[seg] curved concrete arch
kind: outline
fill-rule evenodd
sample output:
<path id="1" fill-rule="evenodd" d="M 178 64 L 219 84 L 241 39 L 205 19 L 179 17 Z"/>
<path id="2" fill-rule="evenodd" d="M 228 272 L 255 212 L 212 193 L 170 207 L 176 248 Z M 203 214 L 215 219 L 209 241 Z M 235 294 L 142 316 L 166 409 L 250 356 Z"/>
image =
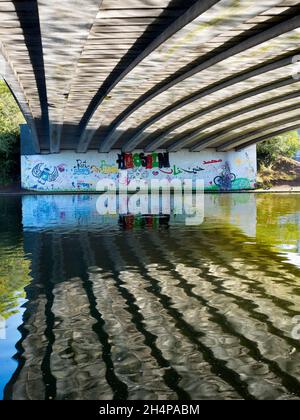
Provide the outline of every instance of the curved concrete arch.
<path id="1" fill-rule="evenodd" d="M 105 98 L 114 88 L 118 83 L 122 80 L 139 64 L 148 56 L 165 42 L 173 35 L 221 0 L 199 0 L 193 5 L 172 24 L 147 47 L 143 50 L 139 56 L 135 58 L 131 64 L 105 89 L 100 88 L 96 96 L 91 103 L 86 113 L 83 117 L 80 130 L 80 138 L 77 150 L 79 152 L 85 152 L 87 149 L 94 133 L 89 133 L 87 129 L 86 130 L 89 121 L 97 109 L 102 103 Z"/>
<path id="2" fill-rule="evenodd" d="M 244 134 L 236 136 L 236 137 L 219 146 L 216 151 L 227 151 L 236 148 L 240 143 L 243 143 L 243 144 L 242 148 L 247 147 L 245 146 L 248 142 L 244 143 L 243 140 L 245 140 L 249 137 L 255 136 L 257 135 L 258 137 L 266 131 L 270 129 L 298 121 L 298 128 L 300 125 L 300 113 L 299 111 L 299 115 L 293 116 L 293 117 L 277 121 L 268 125 L 263 129 L 259 129 L 253 130 Z"/>
<path id="3" fill-rule="evenodd" d="M 300 96 L 300 90 L 287 94 L 289 95 L 284 94 L 277 97 L 260 102 L 256 103 L 253 105 L 239 109 L 239 110 L 226 114 L 220 118 L 217 118 L 199 127 L 190 134 L 184 136 L 179 138 L 175 143 L 168 147 L 168 152 L 174 152 L 180 150 L 184 147 L 193 142 L 193 137 L 197 137 L 201 134 L 203 130 L 207 129 L 226 121 L 236 117 L 240 115 L 246 114 L 253 111 L 258 110 L 267 106 L 273 105 L 277 103 L 283 102 L 290 99 L 296 98 Z"/>
<path id="4" fill-rule="evenodd" d="M 124 151 L 131 151 L 137 145 L 144 130 L 168 115 L 196 101 L 219 91 L 260 75 L 292 64 L 292 59 L 295 55 L 293 54 L 287 57 L 277 60 L 269 64 L 266 64 L 252 70 L 244 72 L 241 74 L 226 79 L 206 88 L 202 89 L 194 94 L 164 109 L 149 119 L 137 129 L 136 133 L 132 137 L 123 147 Z M 156 148 L 164 143 L 154 144 Z M 150 151 L 147 146 L 146 150 Z M 293 80 L 291 76 L 291 84 Z"/>
<path id="5" fill-rule="evenodd" d="M 50 149 L 49 111 L 49 107 L 47 95 L 47 86 L 46 82 L 44 61 L 43 46 L 42 42 L 39 12 L 39 6 L 38 1 L 34 1 L 22 2 L 13 0 L 14 9 L 22 32 L 23 40 L 23 44 L 26 49 L 30 63 L 31 70 L 34 77 L 34 82 L 36 86 L 38 102 L 41 114 L 39 124 L 42 129 L 37 129 L 39 136 L 39 144 L 42 140 L 41 138 L 43 134 L 46 140 L 47 148 Z"/>
<path id="6" fill-rule="evenodd" d="M 279 82 L 269 83 L 259 88 L 252 89 L 245 93 L 239 94 L 229 99 L 223 100 L 205 109 L 188 116 L 178 122 L 174 123 L 167 131 L 152 141 L 146 148 L 146 152 L 151 152 L 160 147 L 166 141 L 165 136 L 175 130 L 194 120 L 224 107 L 229 106 L 249 98 L 296 83 L 297 81 L 290 77 L 279 80 Z M 231 117 L 241 115 L 257 108 L 258 109 L 266 104 L 270 105 L 276 101 L 276 97 L 275 99 L 267 100 L 255 103 L 254 105 L 240 109 L 224 115 L 220 118 L 215 119 L 194 129 L 187 136 L 185 133 L 168 148 L 171 153 L 179 150 L 186 146 L 191 140 L 191 136 L 201 133 L 202 130 L 209 128 L 218 123 L 222 122 Z M 281 99 L 281 96 L 277 97 Z"/>
<path id="7" fill-rule="evenodd" d="M 290 111 L 294 111 L 300 108 L 300 104 L 296 103 L 287 107 L 280 108 L 273 111 L 267 112 L 254 117 L 248 118 L 235 123 L 228 126 L 224 129 L 216 132 L 206 138 L 203 139 L 194 145 L 189 149 L 192 151 L 199 151 L 209 147 L 213 147 L 216 142 L 221 141 L 222 137 L 234 130 L 265 119 L 286 113 Z M 299 91 L 298 94 L 296 97 L 299 96 Z"/>
<path id="8" fill-rule="evenodd" d="M 35 121 L 32 116 L 26 101 L 22 93 L 19 92 L 17 86 L 13 80 L 8 76 L 4 80 L 7 85 L 17 104 L 29 128 L 32 138 L 33 146 L 36 153 L 40 153 L 40 147 Z"/>
<path id="9" fill-rule="evenodd" d="M 160 87 L 156 87 L 148 92 L 130 105 L 124 112 L 120 114 L 118 118 L 113 122 L 105 139 L 100 146 L 100 152 L 107 152 L 114 146 L 115 140 L 113 136 L 118 126 L 137 110 L 140 108 L 152 99 L 168 90 L 169 89 L 192 76 L 226 59 L 258 45 L 271 39 L 298 28 L 300 25 L 300 15 L 287 20 L 257 35 L 253 36 L 214 56 L 209 59 L 198 64 L 191 69 L 176 77 L 176 75 Z"/>
<path id="10" fill-rule="evenodd" d="M 29 127 L 32 137 L 33 143 L 36 153 L 40 153 L 40 146 L 35 121 L 34 119 L 24 92 L 14 72 L 11 64 L 7 57 L 7 56 L 4 48 L 2 44 L 0 50 L 0 55 L 5 65 L 4 74 L 2 74 L 3 79 L 7 85 L 11 92 L 15 100 Z"/>
<path id="11" fill-rule="evenodd" d="M 300 125 L 300 120 L 299 118 L 299 123 L 295 125 L 295 124 L 291 126 L 285 128 L 257 138 L 253 140 L 248 142 L 241 146 L 235 147 L 235 150 L 238 151 L 242 150 L 245 148 L 263 141 L 268 140 L 278 135 L 286 133 L 290 131 L 297 130 L 299 129 Z"/>

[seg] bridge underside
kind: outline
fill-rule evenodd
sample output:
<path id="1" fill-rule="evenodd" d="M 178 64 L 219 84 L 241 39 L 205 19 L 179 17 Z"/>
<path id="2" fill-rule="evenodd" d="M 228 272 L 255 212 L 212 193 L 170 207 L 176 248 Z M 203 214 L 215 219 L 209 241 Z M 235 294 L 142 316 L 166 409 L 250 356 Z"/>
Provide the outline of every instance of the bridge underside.
<path id="1" fill-rule="evenodd" d="M 114 149 L 121 149 L 125 152 L 141 149 L 151 152 L 162 149 L 172 152 L 183 150 L 198 151 L 209 148 L 226 151 L 252 144 L 284 131 L 299 127 L 300 107 L 299 103 L 300 85 L 297 68 L 300 51 L 299 34 L 300 2 L 292 0 L 237 1 L 233 0 L 87 0 L 83 1 L 67 0 L 40 0 L 12 1 L 2 0 L 0 4 L 0 27 L 1 71 L 19 103 L 30 128 L 36 153 L 57 153 L 68 150 L 83 153 L 93 149 L 106 153 Z"/>
<path id="2" fill-rule="evenodd" d="M 31 189 L 94 189 L 99 175 L 112 175 L 120 169 L 130 169 L 133 178 L 163 175 L 201 177 L 206 179 L 206 188 L 223 186 L 231 188 L 238 178 L 247 189 L 254 186 L 256 169 L 254 144 L 283 132 L 299 128 L 300 108 L 300 74 L 298 70 L 300 59 L 300 1 L 288 0 L 218 0 L 56 0 L 1 0 L 0 5 L 0 71 L 14 94 L 27 121 L 27 132 L 23 139 L 23 185 Z"/>

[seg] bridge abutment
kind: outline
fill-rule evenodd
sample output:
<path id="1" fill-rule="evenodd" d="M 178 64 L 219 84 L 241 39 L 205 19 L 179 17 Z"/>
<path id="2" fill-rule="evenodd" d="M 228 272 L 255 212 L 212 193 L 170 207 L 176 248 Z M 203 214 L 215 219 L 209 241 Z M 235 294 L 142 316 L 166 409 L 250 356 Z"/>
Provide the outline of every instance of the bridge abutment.
<path id="1" fill-rule="evenodd" d="M 256 146 L 254 145 L 239 151 L 217 152 L 213 149 L 207 149 L 200 152 L 190 152 L 185 150 L 169 153 L 159 150 L 154 153 L 149 153 L 139 150 L 132 153 L 123 153 L 117 150 L 113 150 L 108 153 L 100 153 L 96 151 L 90 151 L 84 154 L 80 154 L 73 151 L 63 151 L 57 154 L 35 154 L 30 146 L 30 139 L 24 127 L 21 131 L 22 137 L 22 153 L 21 162 L 22 186 L 25 190 L 51 192 L 80 192 L 97 191 L 97 184 L 105 179 L 114 181 L 118 190 L 120 183 L 129 186 L 131 182 L 142 180 L 151 184 L 151 180 L 166 180 L 171 183 L 174 179 L 183 181 L 192 180 L 195 187 L 197 180 L 204 180 L 205 191 L 226 191 L 247 190 L 255 188 L 257 171 L 256 156 Z"/>

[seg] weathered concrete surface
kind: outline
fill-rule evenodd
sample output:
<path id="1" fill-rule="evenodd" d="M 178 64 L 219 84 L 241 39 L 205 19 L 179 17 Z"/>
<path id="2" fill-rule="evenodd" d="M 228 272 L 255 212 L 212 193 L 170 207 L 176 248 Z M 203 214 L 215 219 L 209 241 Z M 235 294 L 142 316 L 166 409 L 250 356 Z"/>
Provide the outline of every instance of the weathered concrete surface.
<path id="1" fill-rule="evenodd" d="M 108 152 L 113 149 L 131 152 L 136 149 L 179 151 L 183 149 L 202 150 L 208 147 L 229 150 L 260 141 L 281 129 L 299 128 L 298 96 L 300 92 L 299 69 L 300 1 L 280 0 L 243 0 L 239 2 L 232 0 L 88 0 L 84 2 L 77 0 L 26 0 L 0 0 L 0 54 L 5 65 L 0 65 L 0 72 L 16 96 L 30 128 L 36 153 L 59 153 L 62 149 L 83 153 L 90 149 Z"/>

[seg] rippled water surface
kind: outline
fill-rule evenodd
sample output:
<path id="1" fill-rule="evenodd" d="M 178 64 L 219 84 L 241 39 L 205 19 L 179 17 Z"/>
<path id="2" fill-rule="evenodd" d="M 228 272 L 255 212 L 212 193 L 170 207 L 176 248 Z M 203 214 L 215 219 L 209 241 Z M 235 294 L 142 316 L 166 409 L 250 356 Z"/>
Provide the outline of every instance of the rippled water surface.
<path id="1" fill-rule="evenodd" d="M 11 399 L 270 399 L 300 399 L 300 195 L 271 195 L 237 194 L 233 195 L 207 195 L 205 199 L 205 222 L 199 226 L 186 226 L 183 216 L 145 217 L 99 216 L 96 210 L 96 196 L 29 196 L 0 199 L 0 398 Z"/>

